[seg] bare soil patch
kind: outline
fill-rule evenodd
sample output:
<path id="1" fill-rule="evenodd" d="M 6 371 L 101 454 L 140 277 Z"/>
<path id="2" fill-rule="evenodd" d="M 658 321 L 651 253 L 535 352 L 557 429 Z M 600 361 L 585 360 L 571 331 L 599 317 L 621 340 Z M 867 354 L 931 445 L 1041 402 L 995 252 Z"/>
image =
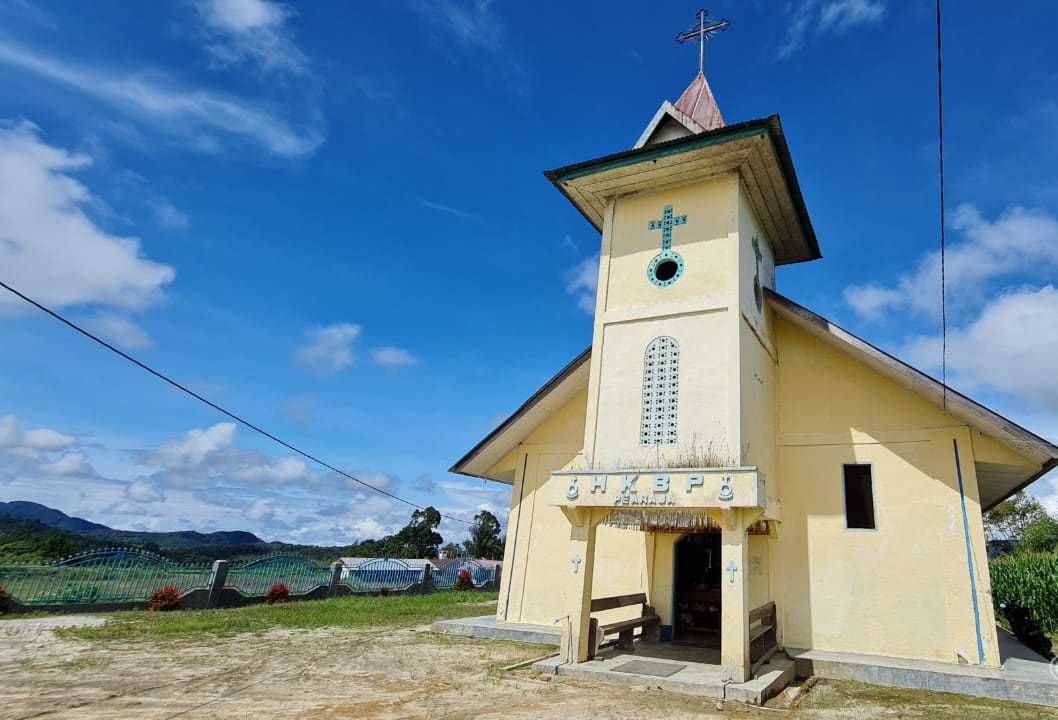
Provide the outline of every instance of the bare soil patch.
<path id="1" fill-rule="evenodd" d="M 545 720 L 598 719 L 664 716 L 668 720 L 708 717 L 783 717 L 779 714 L 728 704 L 721 714 L 712 700 L 646 689 L 611 686 L 534 676 L 529 670 L 502 672 L 497 668 L 543 654 L 540 647 L 440 635 L 412 629 L 372 631 L 361 629 L 276 630 L 227 638 L 201 637 L 163 642 L 90 641 L 56 638 L 50 627 L 79 620 L 44 618 L 0 623 L 0 659 L 5 669 L 0 689 L 0 719 L 59 718 L 135 718 L 143 720 L 225 718 L 540 718 Z M 986 718 L 1058 717 L 1058 713 L 1046 709 L 977 701 L 949 700 L 957 696 L 871 689 L 867 686 L 828 683 L 815 687 L 791 715 L 804 718 L 961 717 L 967 713 Z"/>

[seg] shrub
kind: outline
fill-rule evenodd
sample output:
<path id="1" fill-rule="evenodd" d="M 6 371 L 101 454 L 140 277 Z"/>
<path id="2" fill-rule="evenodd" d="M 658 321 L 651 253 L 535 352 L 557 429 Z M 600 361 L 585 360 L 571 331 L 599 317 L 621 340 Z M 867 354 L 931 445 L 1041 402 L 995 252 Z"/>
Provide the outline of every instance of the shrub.
<path id="1" fill-rule="evenodd" d="M 12 598 L 9 593 L 6 592 L 2 585 L 0 585 L 0 614 L 4 614 L 10 610 Z"/>
<path id="2" fill-rule="evenodd" d="M 268 591 L 266 595 L 266 603 L 270 604 L 285 603 L 289 601 L 290 597 L 290 589 L 283 583 L 275 583 Z"/>
<path id="3" fill-rule="evenodd" d="M 386 586 L 381 586 L 378 591 L 378 597 L 383 598 L 388 597 L 391 589 Z"/>
<path id="4" fill-rule="evenodd" d="M 148 605 L 148 609 L 153 612 L 158 611 L 172 611 L 181 609 L 181 599 L 179 590 L 174 585 L 169 585 L 162 588 L 155 590 L 150 597 Z"/>
<path id="5" fill-rule="evenodd" d="M 454 585 L 455 590 L 463 591 L 474 590 L 474 584 L 472 576 L 469 570 L 464 569 L 460 572 Z"/>
<path id="6" fill-rule="evenodd" d="M 1000 604 L 1019 606 L 1030 611 L 1033 618 L 1043 631 L 1049 633 L 1058 632 L 1058 603 L 1054 602 L 1058 594 L 1058 555 L 1047 553 L 1024 553 L 1019 555 L 1000 558 L 990 564 L 993 600 L 998 611 Z"/>

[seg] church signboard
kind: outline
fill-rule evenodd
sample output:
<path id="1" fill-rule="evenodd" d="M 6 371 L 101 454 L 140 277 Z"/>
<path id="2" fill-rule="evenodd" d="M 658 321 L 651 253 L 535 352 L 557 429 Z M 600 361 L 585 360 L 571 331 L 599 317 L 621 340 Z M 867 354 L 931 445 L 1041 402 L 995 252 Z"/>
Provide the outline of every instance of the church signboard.
<path id="1" fill-rule="evenodd" d="M 549 505 L 575 507 L 727 508 L 744 507 L 764 508 L 765 500 L 765 476 L 754 467 L 733 467 L 729 468 L 690 468 L 641 470 L 553 471 L 550 478 Z"/>

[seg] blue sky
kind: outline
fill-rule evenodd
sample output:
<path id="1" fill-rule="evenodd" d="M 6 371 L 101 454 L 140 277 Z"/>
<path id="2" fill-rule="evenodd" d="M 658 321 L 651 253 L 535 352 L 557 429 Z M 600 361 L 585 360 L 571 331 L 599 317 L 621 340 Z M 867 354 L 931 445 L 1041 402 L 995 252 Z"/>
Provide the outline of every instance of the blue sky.
<path id="1" fill-rule="evenodd" d="M 697 72 L 697 52 L 671 39 L 692 23 L 697 6 L 674 2 L 641 3 L 457 0 L 282 4 L 260 0 L 177 0 L 152 4 L 0 1 L 0 278 L 209 397 L 368 482 L 460 518 L 486 507 L 504 519 L 510 489 L 448 475 L 446 468 L 591 341 L 590 306 L 599 236 L 541 175 L 541 171 L 631 147 L 663 99 L 675 100 Z M 733 25 L 706 48 L 706 73 L 728 123 L 780 113 L 825 259 L 779 270 L 778 290 L 929 372 L 939 373 L 938 207 L 934 4 L 874 0 L 739 1 L 709 7 Z M 0 500 L 33 500 L 116 527 L 142 529 L 249 529 L 268 539 L 335 544 L 377 536 L 404 525 L 411 510 L 299 459 L 166 386 L 10 296 L 0 299 Z M 1058 23 L 1055 3 L 1024 2 L 1006 12 L 970 1 L 948 4 L 945 20 L 946 181 L 948 193 L 949 377 L 953 385 L 1046 437 L 1058 439 L 1058 289 L 1058 63 L 1048 31 Z M 1058 511 L 1058 488 L 1045 478 L 1033 489 Z M 465 528 L 446 520 L 445 539 L 460 540 Z"/>

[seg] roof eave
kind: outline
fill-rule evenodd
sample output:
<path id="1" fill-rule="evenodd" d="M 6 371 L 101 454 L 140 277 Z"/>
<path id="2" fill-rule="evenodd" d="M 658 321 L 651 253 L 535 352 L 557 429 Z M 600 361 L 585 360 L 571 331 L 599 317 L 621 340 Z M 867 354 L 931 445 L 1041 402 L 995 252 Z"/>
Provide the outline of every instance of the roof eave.
<path id="1" fill-rule="evenodd" d="M 822 256 L 795 171 L 787 142 L 778 114 L 763 118 L 750 120 L 685 137 L 624 151 L 544 172 L 545 177 L 571 202 L 596 230 L 602 231 L 600 218 L 596 218 L 566 189 L 565 184 L 578 178 L 629 165 L 643 163 L 663 157 L 742 138 L 762 131 L 767 134 L 777 161 L 798 222 L 802 231 L 807 252 L 802 257 L 779 264 L 791 264 L 818 259 Z"/>
<path id="2" fill-rule="evenodd" d="M 523 403 L 520 407 L 455 463 L 449 468 L 449 472 L 479 479 L 492 480 L 481 472 L 468 471 L 468 466 L 491 445 L 496 442 L 533 408 L 562 384 L 590 359 L 592 347 L 589 347 L 570 362 Z M 522 441 L 523 437 L 511 443 L 512 448 Z"/>

